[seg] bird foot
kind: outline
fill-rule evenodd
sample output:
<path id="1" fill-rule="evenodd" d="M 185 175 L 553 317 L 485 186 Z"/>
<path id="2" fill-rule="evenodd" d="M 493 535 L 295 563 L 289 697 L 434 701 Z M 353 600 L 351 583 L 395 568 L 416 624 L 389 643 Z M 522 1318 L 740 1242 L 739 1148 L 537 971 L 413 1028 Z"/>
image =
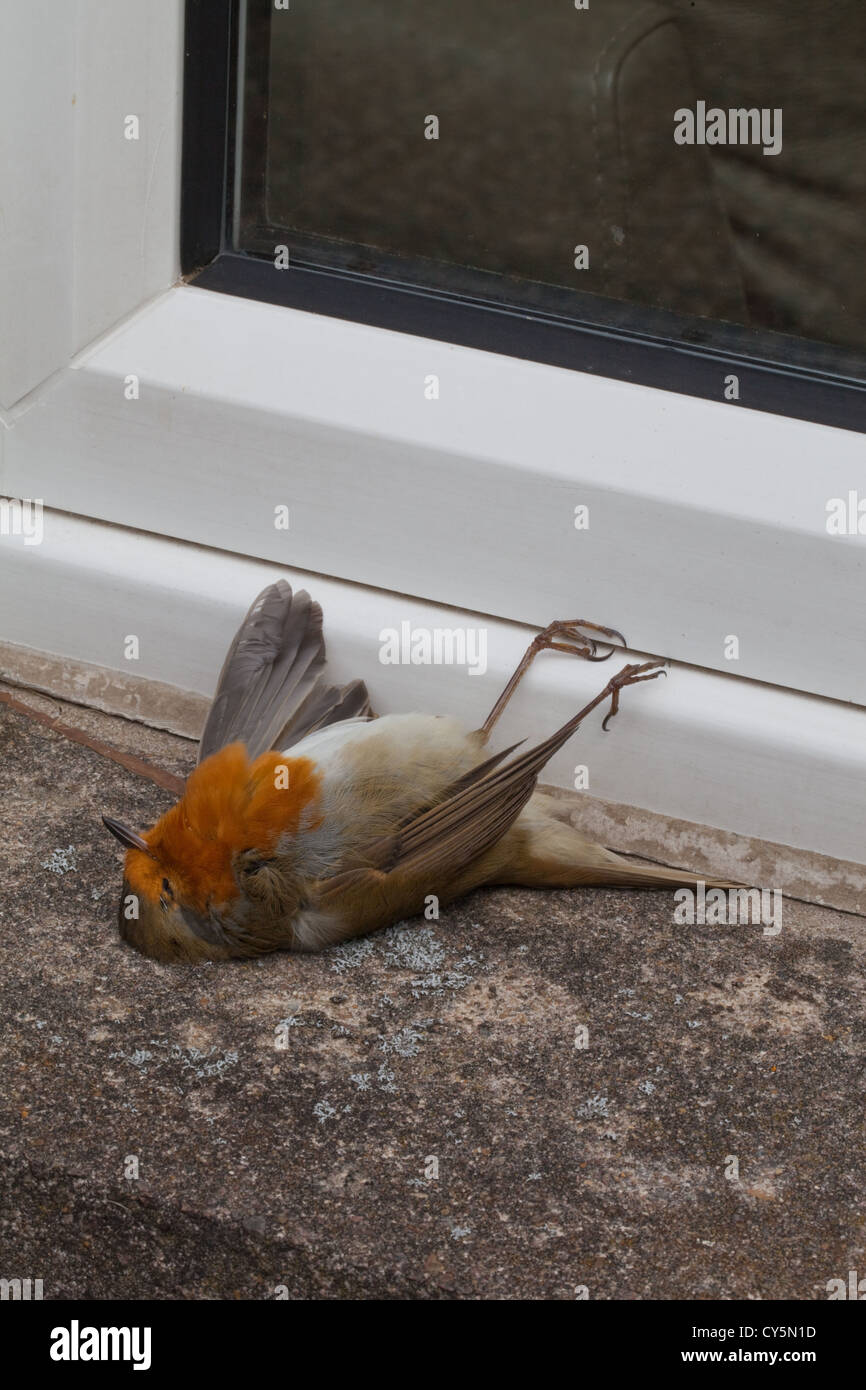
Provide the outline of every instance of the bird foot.
<path id="1" fill-rule="evenodd" d="M 602 724 L 603 731 L 607 732 L 609 722 L 618 712 L 621 691 L 628 686 L 657 678 L 661 675 L 667 675 L 667 662 L 662 658 L 641 664 L 630 664 L 624 667 L 608 684 L 606 692 L 611 694 L 611 707 Z"/>
<path id="2" fill-rule="evenodd" d="M 532 656 L 545 649 L 560 651 L 580 656 L 589 661 L 598 662 L 607 660 L 616 649 L 616 638 L 624 648 L 627 644 L 623 635 L 617 630 L 585 620 L 560 620 L 552 622 L 533 639 L 530 649 Z M 595 638 L 581 631 L 581 627 L 610 639 L 610 650 L 598 655 L 599 644 Z"/>

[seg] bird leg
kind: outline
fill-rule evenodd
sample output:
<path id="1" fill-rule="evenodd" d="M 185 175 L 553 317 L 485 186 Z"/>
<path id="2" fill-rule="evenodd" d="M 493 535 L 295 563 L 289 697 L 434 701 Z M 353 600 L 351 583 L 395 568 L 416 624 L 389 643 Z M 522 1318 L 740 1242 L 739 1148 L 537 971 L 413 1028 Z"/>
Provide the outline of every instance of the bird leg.
<path id="1" fill-rule="evenodd" d="M 596 640 L 578 629 L 586 628 L 609 639 L 619 639 L 623 646 L 627 645 L 624 637 L 617 630 L 599 625 L 586 620 L 553 621 L 533 638 L 516 669 L 492 709 L 480 731 L 485 742 L 494 726 L 536 655 L 543 650 L 556 650 L 580 656 L 589 661 L 596 662 L 607 660 L 615 649 L 615 643 L 611 643 L 610 650 L 601 655 L 597 655 L 598 644 Z"/>

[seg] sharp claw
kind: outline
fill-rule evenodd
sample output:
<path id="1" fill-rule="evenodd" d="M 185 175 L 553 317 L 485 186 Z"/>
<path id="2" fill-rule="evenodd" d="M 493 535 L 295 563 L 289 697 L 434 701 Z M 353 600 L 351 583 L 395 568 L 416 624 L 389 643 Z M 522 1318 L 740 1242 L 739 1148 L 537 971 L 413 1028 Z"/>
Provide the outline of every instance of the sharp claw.
<path id="1" fill-rule="evenodd" d="M 618 713 L 619 703 L 620 686 L 616 685 L 612 690 L 611 707 L 608 713 L 602 723 L 602 732 L 608 732 L 608 725 L 610 720 Z"/>
<path id="2" fill-rule="evenodd" d="M 593 623 L 587 620 L 583 620 L 570 625 L 569 634 L 574 641 L 588 642 L 589 650 L 579 650 L 579 654 L 583 655 L 586 660 L 597 663 L 608 660 L 617 649 L 615 643 L 611 643 L 609 650 L 602 655 L 598 654 L 599 643 L 596 639 L 580 631 L 581 628 L 588 628 L 593 632 L 598 632 L 610 639 L 618 639 L 624 648 L 628 646 L 624 635 L 617 630 Z"/>
<path id="3" fill-rule="evenodd" d="M 609 638 L 618 638 L 624 648 L 628 647 L 624 635 L 617 630 L 600 628 Z M 594 655 L 589 659 L 597 662 L 607 661 L 614 654 L 617 649 L 615 643 L 612 643 L 609 650 L 600 656 Z M 598 643 L 594 643 L 594 648 L 597 648 Z"/>
<path id="4" fill-rule="evenodd" d="M 611 699 L 611 708 L 602 723 L 602 731 L 609 732 L 608 726 L 611 719 L 619 712 L 619 699 L 621 690 L 631 685 L 653 679 L 661 675 L 667 676 L 668 672 L 667 662 L 661 661 L 656 664 L 656 669 L 653 669 L 653 663 L 646 663 L 642 666 L 638 665 L 628 665 L 615 677 L 610 681 Z"/>

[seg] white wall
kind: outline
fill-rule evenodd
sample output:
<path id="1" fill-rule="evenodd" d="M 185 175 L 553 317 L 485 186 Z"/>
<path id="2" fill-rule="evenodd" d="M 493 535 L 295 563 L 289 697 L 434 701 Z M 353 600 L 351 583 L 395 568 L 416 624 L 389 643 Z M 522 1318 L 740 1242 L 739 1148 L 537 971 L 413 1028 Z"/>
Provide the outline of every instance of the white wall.
<path id="1" fill-rule="evenodd" d="M 0 372 L 0 406 L 7 410 L 105 330 L 177 278 L 183 2 L 173 0 L 0 0 Z M 125 139 L 125 117 L 139 116 L 139 139 Z"/>

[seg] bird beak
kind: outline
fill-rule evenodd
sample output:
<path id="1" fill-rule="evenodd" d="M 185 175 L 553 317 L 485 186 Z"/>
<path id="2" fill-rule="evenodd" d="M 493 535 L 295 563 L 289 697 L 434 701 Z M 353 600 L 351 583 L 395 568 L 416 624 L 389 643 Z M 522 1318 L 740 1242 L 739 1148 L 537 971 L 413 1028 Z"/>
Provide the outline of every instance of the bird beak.
<path id="1" fill-rule="evenodd" d="M 147 843 L 142 837 L 115 818 L 103 815 L 102 820 L 104 825 L 117 840 L 127 848 L 138 850 L 152 856 L 151 851 Z"/>

